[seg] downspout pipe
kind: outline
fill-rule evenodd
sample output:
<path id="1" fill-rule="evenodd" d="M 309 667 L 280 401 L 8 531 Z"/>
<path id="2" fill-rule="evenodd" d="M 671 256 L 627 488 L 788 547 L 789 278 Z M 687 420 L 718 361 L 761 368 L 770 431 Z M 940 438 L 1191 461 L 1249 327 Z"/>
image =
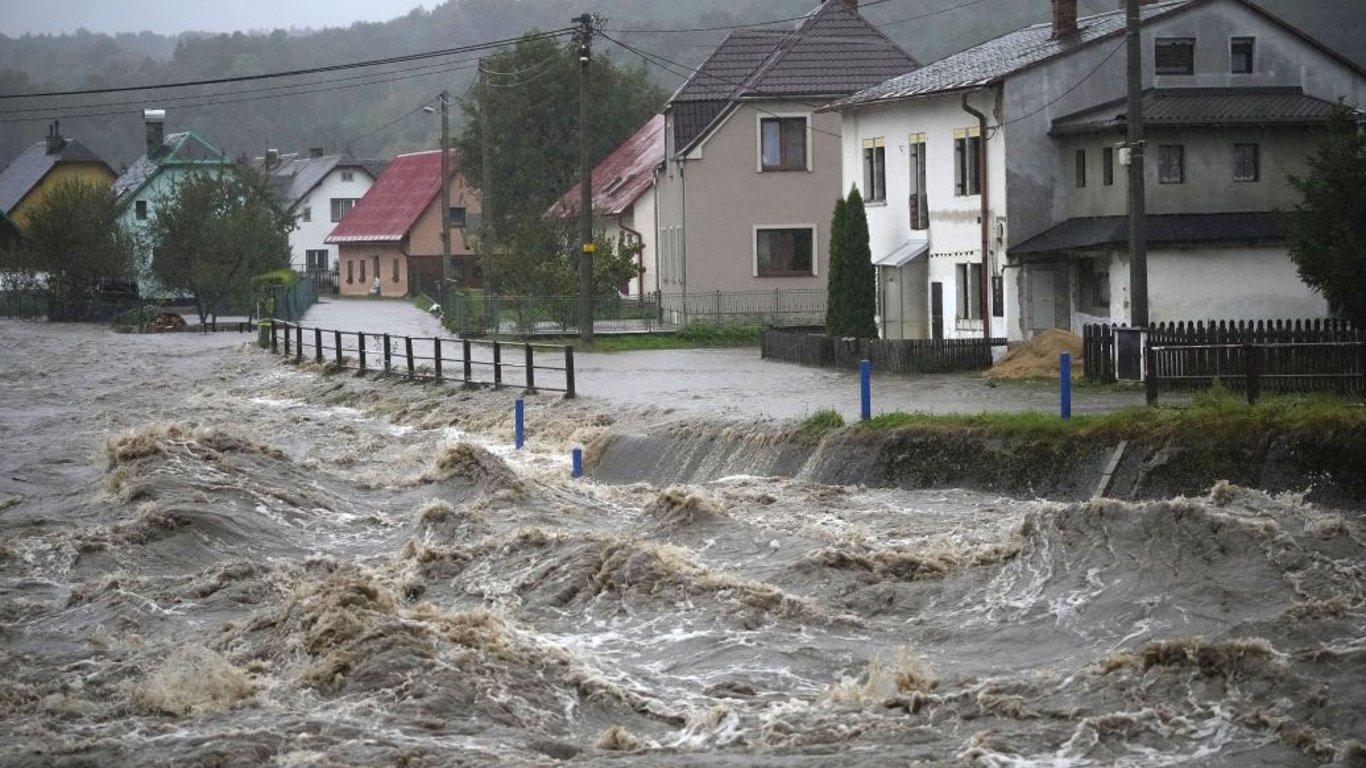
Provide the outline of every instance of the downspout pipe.
<path id="1" fill-rule="evenodd" d="M 977 118 L 980 140 L 978 162 L 978 169 L 980 181 L 980 199 L 981 275 L 979 283 L 979 310 L 983 326 L 983 339 L 989 343 L 992 337 L 991 330 L 992 323 L 989 311 L 989 289 L 991 276 L 989 264 L 990 226 L 989 218 L 990 204 L 987 152 L 988 122 L 984 113 L 972 107 L 969 102 L 970 93 L 963 93 L 962 98 L 962 110 Z"/>

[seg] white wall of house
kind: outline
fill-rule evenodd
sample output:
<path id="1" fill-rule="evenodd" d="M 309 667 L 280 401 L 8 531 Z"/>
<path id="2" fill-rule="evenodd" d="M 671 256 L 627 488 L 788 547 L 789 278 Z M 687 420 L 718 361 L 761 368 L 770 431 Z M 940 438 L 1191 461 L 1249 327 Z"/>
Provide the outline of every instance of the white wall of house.
<path id="1" fill-rule="evenodd" d="M 296 217 L 296 229 L 290 233 L 291 268 L 301 271 L 309 267 L 306 258 L 308 251 L 326 250 L 325 268 L 332 269 L 338 262 L 338 246 L 323 242 L 338 222 L 331 220 L 331 200 L 335 198 L 360 200 L 375 181 L 367 172 L 359 168 L 334 168 L 303 200 L 298 202 L 292 210 Z M 349 172 L 350 180 L 344 178 Z"/>
<path id="2" fill-rule="evenodd" d="M 924 326 L 927 337 L 934 335 L 929 323 L 931 284 L 942 284 L 944 314 L 941 329 L 944 338 L 976 338 L 982 335 L 981 320 L 971 318 L 976 312 L 976 298 L 968 308 L 959 298 L 962 291 L 960 265 L 981 264 L 981 196 L 955 194 L 955 133 L 978 128 L 977 118 L 962 109 L 962 97 L 955 94 L 842 111 L 842 139 L 843 190 L 855 184 L 866 197 L 863 154 L 865 140 L 883 139 L 885 144 L 886 201 L 866 202 L 872 255 L 875 259 L 894 250 L 913 236 L 929 236 L 930 250 L 925 282 L 918 285 L 903 274 L 898 284 L 901 292 L 918 292 L 919 298 L 900 302 L 904 308 L 923 307 L 927 314 Z M 1005 230 L 1005 128 L 998 128 L 987 136 L 990 246 L 990 275 L 1002 275 L 1004 241 L 997 238 Z M 909 202 L 912 191 L 910 143 L 922 133 L 926 141 L 928 230 L 912 231 Z M 988 124 L 995 124 L 995 91 L 979 91 L 970 96 L 970 105 L 988 115 Z M 993 337 L 1006 334 L 1005 317 L 991 317 Z M 1005 316 L 1011 317 L 1011 292 L 1006 292 Z"/>
<path id="3" fill-rule="evenodd" d="M 607 233 L 609 237 L 620 237 L 624 225 L 639 235 L 627 234 L 632 241 L 638 238 L 643 247 L 636 262 L 645 269 L 641 277 L 632 279 L 625 295 L 635 297 L 642 294 L 650 295 L 656 290 L 657 256 L 657 242 L 655 196 L 655 191 L 652 186 L 642 194 L 620 217 L 609 217 Z"/>
<path id="4" fill-rule="evenodd" d="M 1150 319 L 1154 322 L 1203 320 L 1308 319 L 1330 317 L 1327 301 L 1301 281 L 1285 247 L 1271 246 L 1242 246 L 1224 248 L 1162 249 L 1149 252 Z M 1111 263 L 1112 296 L 1128 295 L 1128 264 L 1116 254 Z"/>

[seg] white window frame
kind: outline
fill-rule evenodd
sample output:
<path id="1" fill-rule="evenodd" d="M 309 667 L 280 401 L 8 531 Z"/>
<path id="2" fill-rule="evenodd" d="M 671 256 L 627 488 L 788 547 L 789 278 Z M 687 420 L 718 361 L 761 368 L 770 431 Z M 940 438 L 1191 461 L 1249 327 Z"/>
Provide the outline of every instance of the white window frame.
<path id="1" fill-rule="evenodd" d="M 820 276 L 819 265 L 819 226 L 814 223 L 786 223 L 784 224 L 775 224 L 753 225 L 751 238 L 752 248 L 751 276 L 756 278 L 773 279 L 804 278 L 808 276 L 806 273 L 783 275 L 761 275 L 758 270 L 758 240 L 760 231 L 777 230 L 809 229 L 812 234 L 811 251 L 811 271 L 809 276 L 815 277 Z"/>
<path id="2" fill-rule="evenodd" d="M 886 171 L 886 153 L 884 137 L 863 139 L 861 159 L 863 163 L 864 176 L 862 192 L 865 204 L 880 205 L 886 205 L 886 188 L 887 184 Z"/>
<path id="3" fill-rule="evenodd" d="M 809 112 L 757 112 L 754 125 L 756 143 L 755 145 L 756 173 L 780 173 L 801 172 L 802 168 L 785 169 L 781 168 L 765 169 L 763 161 L 763 137 L 762 128 L 764 120 L 773 119 L 801 119 L 805 121 L 806 130 L 805 135 L 805 171 L 809 172 L 813 170 L 813 115 Z"/>

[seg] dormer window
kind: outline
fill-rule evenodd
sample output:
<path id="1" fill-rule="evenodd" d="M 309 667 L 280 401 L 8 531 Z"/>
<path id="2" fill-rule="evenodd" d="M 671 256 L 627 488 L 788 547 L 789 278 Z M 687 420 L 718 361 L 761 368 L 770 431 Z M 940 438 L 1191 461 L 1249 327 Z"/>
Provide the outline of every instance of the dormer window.
<path id="1" fill-rule="evenodd" d="M 341 173 L 341 182 L 351 182 L 354 180 L 354 176 L 353 171 L 349 170 L 343 170 Z"/>
<path id="2" fill-rule="evenodd" d="M 1154 56 L 1154 74 L 1159 75 L 1192 75 L 1194 71 L 1194 55 L 1196 39 L 1188 37 L 1180 38 L 1159 38 L 1155 39 Z"/>

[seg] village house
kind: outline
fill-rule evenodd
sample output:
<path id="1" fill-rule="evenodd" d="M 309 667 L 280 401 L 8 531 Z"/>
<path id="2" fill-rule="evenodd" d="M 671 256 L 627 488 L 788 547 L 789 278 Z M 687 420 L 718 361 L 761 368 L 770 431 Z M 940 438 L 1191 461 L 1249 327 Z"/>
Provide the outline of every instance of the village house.
<path id="1" fill-rule="evenodd" d="M 659 245 L 658 285 L 665 297 L 713 292 L 806 291 L 819 297 L 817 310 L 823 311 L 828 265 L 828 226 L 836 198 L 842 195 L 839 116 L 816 111 L 818 107 L 916 67 L 914 59 L 859 15 L 857 0 L 827 0 L 790 26 L 736 30 L 728 35 L 672 97 L 664 112 L 665 162 L 656 184 Z"/>
<path id="2" fill-rule="evenodd" d="M 441 265 L 441 150 L 400 155 L 391 161 L 369 189 L 332 230 L 324 242 L 339 247 L 339 293 L 354 296 L 372 294 L 377 284 L 379 296 L 400 297 L 425 292 L 435 296 L 442 284 L 455 287 L 471 287 L 479 284 L 474 248 L 474 233 L 481 210 L 478 194 L 460 171 L 460 154 L 450 150 L 450 263 Z"/>
<path id="3" fill-rule="evenodd" d="M 203 139 L 189 131 L 165 134 L 165 112 L 161 110 L 144 110 L 146 152 L 113 181 L 113 188 L 120 207 L 120 222 L 129 231 L 135 234 L 139 244 L 135 267 L 140 295 L 145 298 L 162 298 L 167 291 L 152 276 L 152 251 L 147 243 L 157 207 L 174 198 L 178 185 L 199 174 L 217 175 L 231 169 L 234 165 L 229 157 Z"/>
<path id="4" fill-rule="evenodd" d="M 382 162 L 357 160 L 344 154 L 325 154 L 321 148 L 316 148 L 303 155 L 297 153 L 283 154 L 269 149 L 265 155 L 254 160 L 252 166 L 267 177 L 288 212 L 295 216 L 295 227 L 289 236 L 291 268 L 309 277 L 320 290 L 332 291 L 337 288 L 336 279 L 339 273 L 338 246 L 325 241 L 333 229 L 367 192 L 383 168 Z"/>
<path id="5" fill-rule="evenodd" d="M 74 180 L 105 188 L 115 180 L 115 174 L 106 162 L 78 140 L 62 137 L 59 122 L 53 122 L 46 138 L 33 144 L 0 172 L 0 213 L 5 214 L 16 228 L 23 231 L 33 211 L 40 207 L 47 196 L 64 182 Z"/>
<path id="6" fill-rule="evenodd" d="M 878 268 L 883 331 L 889 338 L 1028 337 L 1046 328 L 1078 328 L 1092 318 L 1125 323 L 1130 316 L 1124 152 L 1126 75 L 1123 11 L 1078 18 L 1076 0 L 1053 0 L 1053 21 L 1020 29 L 837 101 L 843 128 L 844 184 L 858 184 L 866 196 L 872 252 Z M 1315 131 L 1339 100 L 1359 108 L 1366 99 L 1366 78 L 1360 68 L 1287 23 L 1245 0 L 1177 0 L 1144 3 L 1142 29 L 1149 304 L 1151 321 L 1323 317 L 1327 304 L 1298 279 L 1275 214 L 1297 202 L 1287 175 L 1304 174 Z"/>
<path id="7" fill-rule="evenodd" d="M 631 297 L 640 297 L 658 291 L 656 223 L 655 169 L 664 161 L 664 115 L 655 115 L 592 170 L 592 206 L 595 218 L 604 225 L 604 238 L 610 242 L 623 241 L 633 246 L 636 254 L 637 278 L 621 286 L 621 294 Z M 566 218 L 578 215 L 582 185 L 576 184 L 548 210 L 548 217 Z"/>

